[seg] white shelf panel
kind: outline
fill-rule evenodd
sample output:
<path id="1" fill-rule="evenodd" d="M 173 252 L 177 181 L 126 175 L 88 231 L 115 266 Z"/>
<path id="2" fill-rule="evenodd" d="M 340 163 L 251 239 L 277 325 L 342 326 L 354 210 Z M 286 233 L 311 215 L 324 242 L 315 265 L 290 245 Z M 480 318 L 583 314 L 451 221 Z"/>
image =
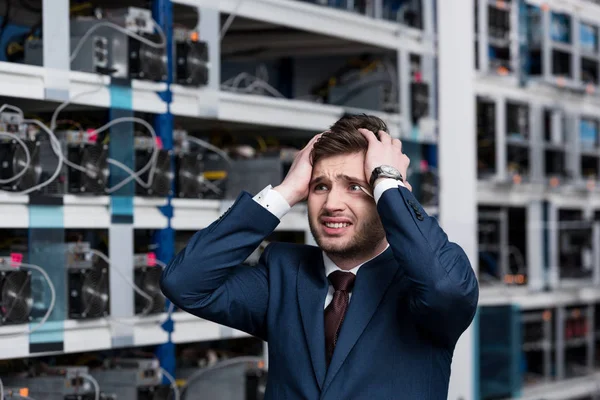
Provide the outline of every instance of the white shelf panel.
<path id="1" fill-rule="evenodd" d="M 73 104 L 82 104 L 99 107 L 110 107 L 110 93 L 109 89 L 110 77 L 83 72 L 73 71 L 70 74 L 70 83 L 69 92 L 70 98 Z M 166 90 L 168 84 L 146 81 L 132 80 L 131 84 L 132 92 L 132 108 L 137 111 L 153 113 L 165 113 L 167 110 L 167 104 L 159 97 L 159 92 Z"/>
<path id="2" fill-rule="evenodd" d="M 483 97 L 515 99 L 521 102 L 525 102 L 552 107 L 560 103 L 561 107 L 566 111 L 571 112 L 595 115 L 600 114 L 600 96 L 594 95 L 585 95 L 573 93 L 548 85 L 533 82 L 529 83 L 527 87 L 520 87 L 516 78 L 510 77 L 484 76 L 481 75 L 476 78 L 475 85 L 475 94 Z"/>
<path id="3" fill-rule="evenodd" d="M 108 196 L 89 197 L 83 196 L 65 195 L 63 199 L 64 203 L 63 214 L 65 228 L 88 228 L 107 229 L 111 223 L 111 218 L 109 208 L 110 200 Z"/>
<path id="4" fill-rule="evenodd" d="M 48 80 L 56 76 L 56 71 L 52 71 L 40 66 L 33 66 L 7 62 L 0 62 L 0 95 L 4 96 L 40 100 L 46 100 L 45 90 L 48 86 Z M 110 78 L 106 76 L 74 71 L 68 72 L 58 72 L 68 74 L 69 86 L 69 98 L 73 104 L 81 104 L 99 107 L 110 107 L 110 94 L 109 90 Z M 166 103 L 162 101 L 158 93 L 167 89 L 167 84 L 134 80 L 132 84 L 133 94 L 133 110 L 154 113 L 163 113 L 167 111 Z"/>
<path id="5" fill-rule="evenodd" d="M 25 195 L 12 195 L 11 193 L 0 193 L 0 206 L 2 217 L 0 220 L 0 228 L 27 228 L 29 225 L 29 212 L 28 208 L 29 198 Z"/>
<path id="6" fill-rule="evenodd" d="M 357 111 L 342 107 L 297 100 L 282 99 L 256 95 L 225 92 L 219 92 L 219 100 L 218 119 L 226 121 L 266 125 L 296 129 L 302 129 L 321 132 L 327 128 L 343 116 L 345 112 Z M 359 111 L 379 116 L 388 124 L 391 136 L 399 137 L 400 133 L 401 119 L 400 115 L 396 115 L 366 110 Z"/>
<path id="7" fill-rule="evenodd" d="M 554 190 L 548 189 L 540 185 L 530 184 L 506 185 L 480 180 L 478 183 L 478 204 L 485 205 L 524 207 L 530 203 L 535 201 L 546 200 L 550 201 L 560 207 L 584 208 L 588 207 L 595 208 L 600 208 L 600 195 L 594 191 L 585 191 L 577 190 L 568 184 Z"/>
<path id="8" fill-rule="evenodd" d="M 480 288 L 479 306 L 516 305 L 524 309 L 533 309 L 551 307 L 562 305 L 570 305 L 592 303 L 600 300 L 600 288 L 591 286 L 571 289 L 561 289 L 548 292 L 536 292 L 530 291 L 525 287 L 484 287 Z"/>
<path id="9" fill-rule="evenodd" d="M 586 396 L 594 394 L 600 394 L 600 371 L 584 377 L 568 379 L 556 382 L 533 385 L 530 387 L 525 387 L 522 392 L 518 400 L 537 400 L 541 399 L 548 400 L 566 400 L 577 399 L 582 396 Z"/>
<path id="10" fill-rule="evenodd" d="M 239 0 L 175 0 L 176 3 L 185 4 L 197 7 L 218 8 L 221 13 L 234 13 L 239 16 L 251 19 L 284 26 L 314 33 L 372 45 L 378 47 L 394 49 L 404 49 L 421 54 L 432 54 L 434 50 L 432 44 L 424 40 L 420 31 L 390 21 L 380 20 L 338 9 L 316 5 L 295 0 L 248 0 L 240 2 Z"/>
<path id="11" fill-rule="evenodd" d="M 172 203 L 174 210 L 174 215 L 171 224 L 172 228 L 176 230 L 198 230 L 206 227 L 216 220 L 234 201 L 228 200 L 219 201 L 221 200 L 187 199 L 173 199 Z M 298 204 L 290 212 L 283 217 L 276 230 L 297 231 L 308 231 L 307 210 L 305 204 Z"/>
<path id="12" fill-rule="evenodd" d="M 46 75 L 43 68 L 39 67 L 19 64 L 6 62 L 0 62 L 0 95 L 5 96 L 13 97 L 17 96 L 21 98 L 34 99 L 44 99 L 45 93 L 45 87 Z"/>
<path id="13" fill-rule="evenodd" d="M 244 332 L 237 330 L 202 319 L 185 312 L 177 312 L 172 314 L 172 318 L 174 322 L 174 330 L 172 334 L 172 340 L 175 344 L 233 338 L 251 337 Z"/>
<path id="14" fill-rule="evenodd" d="M 173 207 L 173 217 L 171 221 L 172 228 L 176 230 L 199 230 L 206 227 L 216 220 L 221 214 L 221 200 L 185 199 L 172 199 L 171 203 Z"/>
<path id="15" fill-rule="evenodd" d="M 0 326 L 0 359 L 24 358 L 29 356 L 29 336 L 26 332 L 31 328 L 27 323 L 22 325 L 12 325 Z"/>
<path id="16" fill-rule="evenodd" d="M 174 115 L 190 117 L 218 118 L 219 92 L 206 87 L 194 88 L 173 84 L 170 86 L 172 94 L 171 112 Z"/>
<path id="17" fill-rule="evenodd" d="M 158 208 L 167 204 L 167 198 L 152 198 L 134 197 L 134 228 L 139 229 L 163 229 L 168 227 L 168 220 Z"/>
<path id="18" fill-rule="evenodd" d="M 66 320 L 64 323 L 64 331 L 63 335 L 64 345 L 64 353 L 70 353 L 105 350 L 112 348 L 111 327 L 108 319 L 99 318 L 101 319 L 81 320 Z"/>
<path id="19" fill-rule="evenodd" d="M 85 320 L 65 320 L 62 328 L 63 332 L 64 349 L 62 353 L 71 353 L 107 350 L 112 348 L 112 337 L 113 327 L 120 325 L 128 325 L 133 332 L 133 346 L 157 345 L 168 342 L 168 333 L 162 329 L 161 325 L 166 319 L 166 313 L 154 315 L 117 320 L 110 318 L 105 318 Z M 27 332 L 30 328 L 29 323 L 19 325 L 9 325 L 0 327 L 0 359 L 21 358 L 29 357 L 29 336 Z"/>
<path id="20" fill-rule="evenodd" d="M 548 6 L 553 11 L 577 15 L 587 21 L 596 21 L 600 20 L 600 5 L 596 4 L 589 0 L 526 0 L 526 3 L 538 6 Z"/>

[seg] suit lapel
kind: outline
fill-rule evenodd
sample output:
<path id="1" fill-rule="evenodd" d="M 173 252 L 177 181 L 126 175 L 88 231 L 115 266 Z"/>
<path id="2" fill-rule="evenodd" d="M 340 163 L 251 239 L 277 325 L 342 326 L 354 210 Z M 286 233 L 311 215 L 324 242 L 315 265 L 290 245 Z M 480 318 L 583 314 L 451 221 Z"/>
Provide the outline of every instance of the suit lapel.
<path id="1" fill-rule="evenodd" d="M 322 391 L 325 392 L 369 322 L 398 270 L 398 264 L 394 258 L 390 247 L 382 255 L 365 264 L 359 269 L 349 306 L 344 319 L 333 356 L 325 378 Z"/>
<path id="2" fill-rule="evenodd" d="M 304 331 L 308 346 L 316 379 L 320 388 L 322 388 L 326 370 L 324 328 L 324 308 L 325 300 L 328 290 L 328 284 L 325 274 L 321 252 L 319 250 L 311 252 L 311 256 L 307 257 L 307 261 L 300 265 L 298 275 L 297 288 L 297 292 Z"/>

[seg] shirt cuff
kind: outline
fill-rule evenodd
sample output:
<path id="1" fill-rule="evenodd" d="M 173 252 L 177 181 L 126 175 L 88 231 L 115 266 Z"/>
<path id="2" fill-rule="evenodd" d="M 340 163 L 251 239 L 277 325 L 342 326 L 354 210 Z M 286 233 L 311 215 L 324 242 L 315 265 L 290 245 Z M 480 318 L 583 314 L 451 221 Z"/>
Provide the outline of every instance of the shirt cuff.
<path id="1" fill-rule="evenodd" d="M 377 204 L 380 198 L 386 190 L 393 188 L 397 188 L 401 186 L 406 187 L 403 182 L 398 180 L 389 178 L 390 179 L 384 179 L 377 183 L 375 187 L 373 195 Z"/>
<path id="2" fill-rule="evenodd" d="M 253 197 L 253 200 L 269 211 L 279 219 L 280 219 L 290 210 L 290 206 L 282 195 L 278 192 L 272 189 L 272 185 L 269 185 L 263 189 L 263 190 Z"/>

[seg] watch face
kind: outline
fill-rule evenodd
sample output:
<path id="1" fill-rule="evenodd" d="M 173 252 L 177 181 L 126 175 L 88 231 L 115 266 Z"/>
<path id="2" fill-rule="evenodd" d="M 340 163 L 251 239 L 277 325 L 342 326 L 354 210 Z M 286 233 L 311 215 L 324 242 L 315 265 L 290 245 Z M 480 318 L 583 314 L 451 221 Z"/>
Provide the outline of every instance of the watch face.
<path id="1" fill-rule="evenodd" d="M 381 167 L 382 171 L 383 172 L 387 174 L 397 175 L 399 172 L 394 168 L 390 166 L 385 165 Z"/>

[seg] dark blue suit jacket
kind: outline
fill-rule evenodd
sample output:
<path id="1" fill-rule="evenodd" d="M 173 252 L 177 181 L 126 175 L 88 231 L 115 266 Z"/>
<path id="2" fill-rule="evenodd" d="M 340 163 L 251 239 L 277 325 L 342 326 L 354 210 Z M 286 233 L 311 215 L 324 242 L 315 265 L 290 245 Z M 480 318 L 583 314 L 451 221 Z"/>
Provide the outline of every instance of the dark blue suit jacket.
<path id="1" fill-rule="evenodd" d="M 324 329 L 324 305 L 328 288 L 321 250 L 313 246 L 279 243 L 270 244 L 264 251 L 258 266 L 239 266 L 278 225 L 279 219 L 254 201 L 248 193 L 242 193 L 231 208 L 207 228 L 199 231 L 163 272 L 161 286 L 164 294 L 182 309 L 203 318 L 241 330 L 267 341 L 269 345 L 269 376 L 266 399 L 273 400 L 349 400 L 353 399 L 384 400 L 389 399 L 446 400 L 453 352 L 457 340 L 473 319 L 478 302 L 478 284 L 468 258 L 459 246 L 449 241 L 435 219 L 428 216 L 410 192 L 405 187 L 384 191 L 377 206 L 390 246 L 385 252 L 360 268 L 330 366 L 326 368 Z"/>

